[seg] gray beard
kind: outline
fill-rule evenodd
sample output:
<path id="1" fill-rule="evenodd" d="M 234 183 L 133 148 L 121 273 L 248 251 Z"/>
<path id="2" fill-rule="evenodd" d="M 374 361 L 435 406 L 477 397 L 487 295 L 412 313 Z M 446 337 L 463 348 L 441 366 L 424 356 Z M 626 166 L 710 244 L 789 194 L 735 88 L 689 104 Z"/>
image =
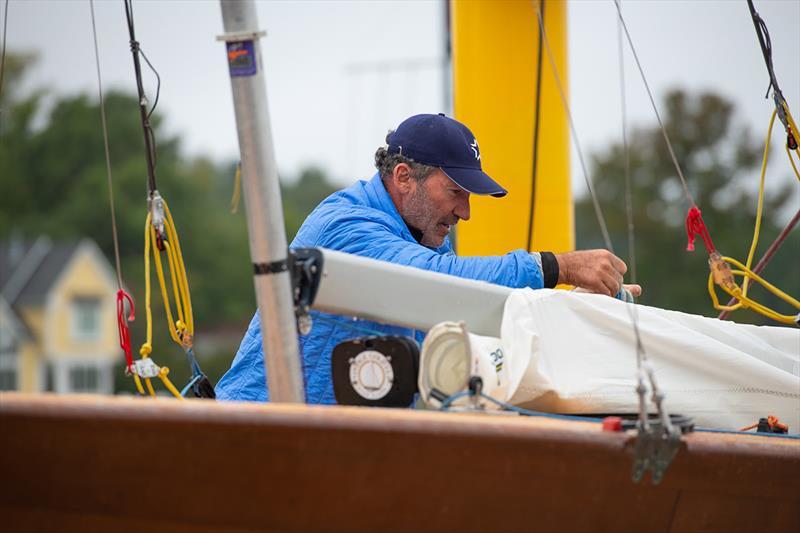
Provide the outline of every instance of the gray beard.
<path id="1" fill-rule="evenodd" d="M 407 225 L 416 229 L 422 232 L 422 236 L 419 242 L 425 246 L 432 247 L 440 247 L 445 239 L 439 239 L 437 235 L 429 235 L 428 232 L 435 228 L 438 221 L 430 211 L 430 207 L 431 203 L 426 191 L 420 182 L 413 196 L 409 197 L 404 206 L 404 213 L 401 214 Z"/>

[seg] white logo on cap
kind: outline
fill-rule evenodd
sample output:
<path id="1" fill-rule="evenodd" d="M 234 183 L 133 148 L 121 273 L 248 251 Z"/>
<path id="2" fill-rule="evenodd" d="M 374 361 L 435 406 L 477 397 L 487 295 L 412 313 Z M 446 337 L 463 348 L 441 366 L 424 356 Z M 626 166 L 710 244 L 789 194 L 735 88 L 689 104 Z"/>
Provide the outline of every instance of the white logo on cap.
<path id="1" fill-rule="evenodd" d="M 477 141 L 476 139 L 473 139 L 473 143 L 470 146 L 474 152 L 476 160 L 480 160 L 481 158 Z"/>

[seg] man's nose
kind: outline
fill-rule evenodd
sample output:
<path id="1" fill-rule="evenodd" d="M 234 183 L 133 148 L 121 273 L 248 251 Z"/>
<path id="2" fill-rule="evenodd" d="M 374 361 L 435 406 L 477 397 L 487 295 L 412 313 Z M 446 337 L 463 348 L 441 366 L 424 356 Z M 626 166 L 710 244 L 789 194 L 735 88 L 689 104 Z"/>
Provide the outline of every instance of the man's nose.
<path id="1" fill-rule="evenodd" d="M 453 211 L 454 214 L 459 218 L 463 220 L 469 220 L 470 216 L 470 194 L 465 191 L 464 190 L 464 194 L 459 199 L 458 203 Z"/>

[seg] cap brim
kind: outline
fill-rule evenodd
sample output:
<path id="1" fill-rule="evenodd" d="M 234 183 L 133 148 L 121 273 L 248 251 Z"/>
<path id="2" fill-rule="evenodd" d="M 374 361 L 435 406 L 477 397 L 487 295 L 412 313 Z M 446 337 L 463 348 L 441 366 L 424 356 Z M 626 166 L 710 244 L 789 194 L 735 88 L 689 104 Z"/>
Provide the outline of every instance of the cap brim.
<path id="1" fill-rule="evenodd" d="M 441 167 L 442 171 L 455 183 L 465 190 L 473 194 L 485 196 L 502 197 L 507 194 L 507 190 L 502 187 L 485 173 L 482 170 L 456 167 Z"/>

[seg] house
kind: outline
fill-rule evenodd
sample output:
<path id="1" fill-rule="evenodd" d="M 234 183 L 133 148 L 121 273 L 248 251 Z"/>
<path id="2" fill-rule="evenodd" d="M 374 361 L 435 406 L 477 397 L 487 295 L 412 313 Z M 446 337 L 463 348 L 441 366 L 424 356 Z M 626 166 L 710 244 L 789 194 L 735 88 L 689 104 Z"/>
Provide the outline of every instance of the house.
<path id="1" fill-rule="evenodd" d="M 116 315 L 116 284 L 113 271 L 95 242 L 87 239 L 76 242 L 53 242 L 47 237 L 40 237 L 31 243 L 16 238 L 0 243 L 0 390 L 15 390 L 27 392 L 53 391 L 59 393 L 84 392 L 113 393 L 113 366 L 120 361 Z"/>

